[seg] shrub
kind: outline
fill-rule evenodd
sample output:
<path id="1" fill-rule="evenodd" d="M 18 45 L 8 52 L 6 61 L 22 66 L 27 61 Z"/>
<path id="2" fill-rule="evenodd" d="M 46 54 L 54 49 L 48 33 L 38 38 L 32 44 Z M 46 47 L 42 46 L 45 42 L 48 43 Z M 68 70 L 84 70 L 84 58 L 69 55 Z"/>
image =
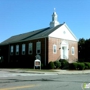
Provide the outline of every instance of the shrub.
<path id="1" fill-rule="evenodd" d="M 74 70 L 78 69 L 77 68 L 77 63 L 70 63 L 69 65 L 69 69 Z"/>
<path id="2" fill-rule="evenodd" d="M 90 69 L 90 62 L 85 62 L 85 67 L 86 69 Z"/>
<path id="3" fill-rule="evenodd" d="M 49 69 L 54 69 L 55 65 L 54 66 L 54 62 L 51 61 L 51 63 L 50 61 L 48 65 Z"/>
<path id="4" fill-rule="evenodd" d="M 85 69 L 88 69 L 88 66 L 85 65 Z"/>
<path id="5" fill-rule="evenodd" d="M 68 69 L 69 68 L 69 64 L 67 60 L 60 60 L 61 64 L 61 68 L 64 69 Z"/>
<path id="6" fill-rule="evenodd" d="M 80 70 L 84 70 L 85 68 L 85 64 L 83 63 L 77 63 L 77 68 Z"/>
<path id="7" fill-rule="evenodd" d="M 57 61 L 54 62 L 55 68 L 60 68 L 61 66 L 61 62 Z"/>

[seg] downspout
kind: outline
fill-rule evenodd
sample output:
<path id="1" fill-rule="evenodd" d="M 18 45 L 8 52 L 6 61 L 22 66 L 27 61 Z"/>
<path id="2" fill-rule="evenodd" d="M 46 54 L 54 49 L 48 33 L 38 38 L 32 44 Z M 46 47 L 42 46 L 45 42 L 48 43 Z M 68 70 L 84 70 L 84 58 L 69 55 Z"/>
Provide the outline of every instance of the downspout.
<path id="1" fill-rule="evenodd" d="M 10 45 L 9 43 L 8 54 L 8 63 L 10 63 Z"/>
<path id="2" fill-rule="evenodd" d="M 46 65 L 46 37 L 45 39 L 45 67 Z"/>

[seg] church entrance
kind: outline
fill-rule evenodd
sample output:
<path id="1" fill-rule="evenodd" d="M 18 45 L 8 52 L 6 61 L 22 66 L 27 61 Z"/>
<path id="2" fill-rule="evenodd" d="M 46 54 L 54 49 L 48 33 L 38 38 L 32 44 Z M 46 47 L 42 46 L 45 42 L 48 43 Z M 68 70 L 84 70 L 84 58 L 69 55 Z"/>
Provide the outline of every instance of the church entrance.
<path id="1" fill-rule="evenodd" d="M 62 46 L 62 59 L 67 59 L 67 47 L 66 46 Z"/>
<path id="2" fill-rule="evenodd" d="M 64 42 L 61 44 L 61 59 L 68 59 L 68 44 Z"/>

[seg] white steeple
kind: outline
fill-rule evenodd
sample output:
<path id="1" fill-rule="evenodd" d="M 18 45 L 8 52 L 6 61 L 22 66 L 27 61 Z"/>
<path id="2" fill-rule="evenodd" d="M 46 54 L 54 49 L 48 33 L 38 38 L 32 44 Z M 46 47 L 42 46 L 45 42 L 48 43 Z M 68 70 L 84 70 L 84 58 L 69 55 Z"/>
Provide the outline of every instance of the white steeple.
<path id="1" fill-rule="evenodd" d="M 52 28 L 60 24 L 59 23 L 57 20 L 57 12 L 56 14 L 55 9 L 54 7 L 54 11 L 52 15 L 52 21 L 50 23 L 50 27 Z"/>

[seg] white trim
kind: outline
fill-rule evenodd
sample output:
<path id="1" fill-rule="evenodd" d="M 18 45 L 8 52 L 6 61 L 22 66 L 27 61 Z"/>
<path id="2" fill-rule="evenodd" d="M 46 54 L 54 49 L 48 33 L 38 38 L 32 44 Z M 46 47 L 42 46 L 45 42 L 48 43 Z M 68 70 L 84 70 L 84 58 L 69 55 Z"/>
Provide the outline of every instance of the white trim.
<path id="1" fill-rule="evenodd" d="M 63 24 L 62 26 L 58 28 L 48 35 L 48 36 L 56 38 L 66 39 L 67 40 L 76 41 L 77 42 L 78 41 L 74 34 L 72 32 L 66 24 Z M 65 30 L 66 33 L 65 34 L 63 33 Z"/>
<path id="2" fill-rule="evenodd" d="M 65 22 L 64 24 L 66 27 L 74 37 L 76 40 L 77 41 L 79 40 L 77 38 L 67 25 Z"/>

